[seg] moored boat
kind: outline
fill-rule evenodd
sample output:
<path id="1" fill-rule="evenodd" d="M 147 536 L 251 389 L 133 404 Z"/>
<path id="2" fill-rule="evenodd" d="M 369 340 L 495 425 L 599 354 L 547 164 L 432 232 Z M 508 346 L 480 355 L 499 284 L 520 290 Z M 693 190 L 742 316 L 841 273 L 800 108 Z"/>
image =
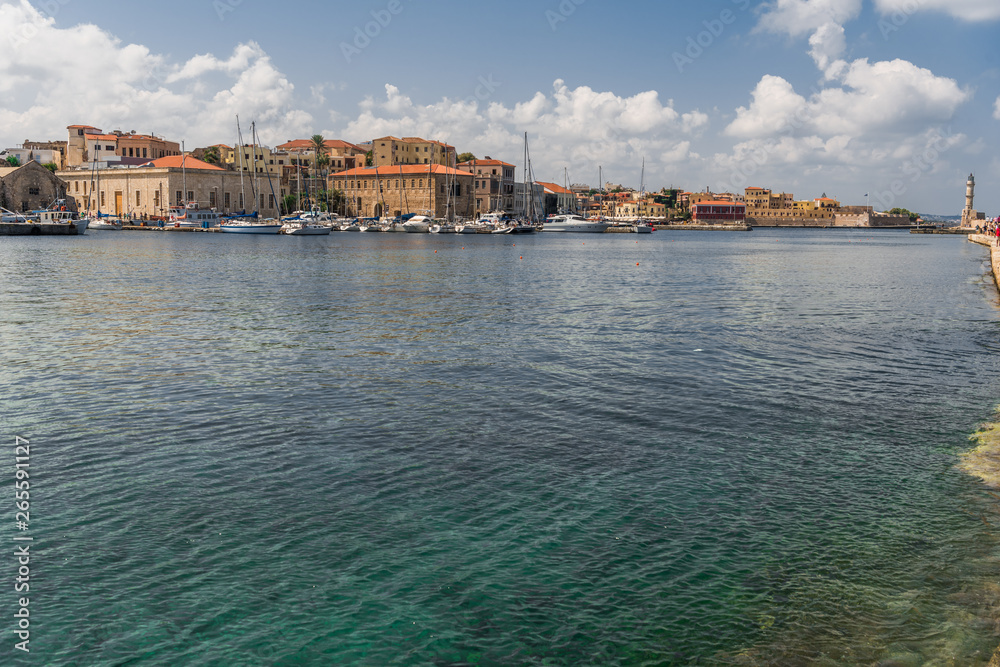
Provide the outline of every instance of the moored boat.
<path id="1" fill-rule="evenodd" d="M 573 214 L 565 214 L 552 216 L 546 220 L 542 228 L 543 232 L 565 232 L 588 233 L 603 233 L 611 224 L 603 221 L 586 219 L 579 215 Z"/>

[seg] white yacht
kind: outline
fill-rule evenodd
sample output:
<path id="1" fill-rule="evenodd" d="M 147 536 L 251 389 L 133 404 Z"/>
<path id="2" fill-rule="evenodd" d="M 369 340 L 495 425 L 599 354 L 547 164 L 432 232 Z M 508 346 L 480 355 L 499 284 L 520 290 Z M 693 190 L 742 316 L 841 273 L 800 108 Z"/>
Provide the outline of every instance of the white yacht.
<path id="1" fill-rule="evenodd" d="M 272 219 L 254 220 L 256 219 L 245 219 L 243 220 L 231 220 L 218 225 L 222 232 L 228 233 L 251 234 L 279 234 L 282 228 L 282 224 L 278 220 Z"/>
<path id="2" fill-rule="evenodd" d="M 586 219 L 579 215 L 575 214 L 564 214 L 554 216 L 547 219 L 544 224 L 542 231 L 547 232 L 567 232 L 590 233 L 603 233 L 611 224 L 606 222 Z"/>
<path id="3" fill-rule="evenodd" d="M 415 216 L 403 224 L 403 227 L 406 232 L 413 233 L 428 233 L 434 221 L 428 216 L 419 215 L 421 216 Z"/>

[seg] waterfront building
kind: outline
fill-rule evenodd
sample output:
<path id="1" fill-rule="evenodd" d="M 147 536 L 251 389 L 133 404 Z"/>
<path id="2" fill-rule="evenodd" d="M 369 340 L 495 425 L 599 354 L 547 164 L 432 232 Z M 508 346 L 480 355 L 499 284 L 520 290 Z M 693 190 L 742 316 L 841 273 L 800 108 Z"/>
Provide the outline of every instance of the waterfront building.
<path id="1" fill-rule="evenodd" d="M 425 164 L 437 164 L 454 169 L 457 165 L 457 153 L 455 147 L 438 141 L 428 140 L 415 137 L 401 138 L 388 136 L 373 140 L 373 154 L 374 166 L 378 167 L 398 165 Z"/>
<path id="2" fill-rule="evenodd" d="M 100 171 L 99 191 L 97 181 L 89 169 L 66 170 L 57 172 L 57 176 L 66 182 L 68 198 L 74 199 L 79 210 L 95 210 L 99 205 L 103 213 L 118 215 L 130 214 L 136 218 L 168 215 L 170 207 L 196 202 L 203 208 L 216 208 L 221 214 L 258 210 L 262 217 L 277 217 L 279 192 L 277 182 L 269 186 L 267 180 L 259 175 L 245 175 L 241 181 L 240 174 L 189 156 L 178 155 L 156 159 L 138 167 L 119 167 Z"/>
<path id="3" fill-rule="evenodd" d="M 795 200 L 792 193 L 774 193 L 768 189 L 756 187 L 748 187 L 745 191 L 746 215 L 747 221 L 751 224 L 766 226 L 835 226 L 836 213 L 840 208 L 840 203 L 825 196 L 812 200 Z"/>
<path id="4" fill-rule="evenodd" d="M 484 159 L 476 159 L 456 165 L 458 169 L 474 175 L 474 189 L 475 209 L 477 217 L 490 212 L 503 211 L 510 211 L 514 208 L 515 165 L 488 157 Z"/>
<path id="5" fill-rule="evenodd" d="M 747 204 L 721 200 L 707 200 L 696 203 L 691 206 L 692 222 L 698 224 L 721 225 L 740 225 L 745 224 L 747 216 Z"/>
<path id="6" fill-rule="evenodd" d="M 518 217 L 523 217 L 528 215 L 528 191 L 525 183 L 514 183 L 514 201 L 512 209 L 509 212 Z M 539 217 L 543 217 L 544 205 L 544 187 L 538 183 L 531 183 L 531 208 L 535 215 Z"/>
<path id="7" fill-rule="evenodd" d="M 118 164 L 138 165 L 152 159 L 181 155 L 180 145 L 156 136 L 138 134 L 134 130 L 128 133 L 117 130 L 111 133 L 104 133 L 98 128 L 82 125 L 72 125 L 67 128 L 68 136 L 64 169 L 88 165 L 96 161 L 103 166 Z"/>
<path id="8" fill-rule="evenodd" d="M 399 165 L 392 166 L 357 168 L 329 175 L 329 189 L 341 190 L 345 195 L 346 209 L 343 213 L 365 217 L 396 217 L 408 214 L 429 215 L 436 218 L 469 218 L 475 216 L 474 197 L 474 175 L 464 171 L 436 164 L 418 165 Z"/>
<path id="9" fill-rule="evenodd" d="M 48 208 L 58 200 L 67 199 L 67 183 L 55 175 L 36 161 L 30 161 L 18 167 L 0 167 L 0 207 L 17 212 L 24 212 Z M 75 202 L 67 202 L 69 210 L 76 210 Z"/>
<path id="10" fill-rule="evenodd" d="M 542 182 L 538 182 L 544 189 L 544 209 L 546 216 L 561 213 L 577 213 L 577 198 L 573 191 L 557 184 L 548 182 Z"/>
<path id="11" fill-rule="evenodd" d="M 310 139 L 289 140 L 275 148 L 291 156 L 292 164 L 299 165 L 310 169 L 318 154 L 329 156 L 329 163 L 324 169 L 330 173 L 335 173 L 365 166 L 366 150 L 360 146 L 341 140 L 324 140 L 323 147 L 318 149 Z"/>

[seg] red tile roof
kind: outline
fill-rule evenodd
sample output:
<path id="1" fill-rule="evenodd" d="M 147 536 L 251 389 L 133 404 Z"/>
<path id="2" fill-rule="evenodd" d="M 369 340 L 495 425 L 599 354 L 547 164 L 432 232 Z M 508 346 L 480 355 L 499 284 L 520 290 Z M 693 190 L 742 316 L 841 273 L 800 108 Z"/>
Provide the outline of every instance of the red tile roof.
<path id="1" fill-rule="evenodd" d="M 305 148 L 311 149 L 314 145 L 312 141 L 308 139 L 300 139 L 287 142 L 276 147 L 277 149 L 286 150 L 302 149 Z M 324 141 L 324 148 L 350 148 L 361 152 L 365 152 L 362 148 L 358 146 L 345 141 L 328 139 Z"/>
<path id="2" fill-rule="evenodd" d="M 71 125 L 66 128 L 69 129 L 99 129 L 92 126 L 86 125 Z"/>
<path id="3" fill-rule="evenodd" d="M 743 207 L 747 206 L 744 203 L 727 201 L 715 200 L 717 201 L 702 201 L 693 205 L 697 207 L 709 205 L 718 206 L 738 206 Z"/>
<path id="4" fill-rule="evenodd" d="M 542 186 L 546 189 L 556 194 L 574 194 L 572 191 L 565 188 L 556 184 L 538 181 L 536 181 L 537 184 Z"/>
<path id="5" fill-rule="evenodd" d="M 185 169 L 213 170 L 224 171 L 221 167 L 216 166 L 197 159 L 190 156 L 179 156 L 168 156 L 151 161 L 141 166 L 155 168 L 182 168 L 182 164 Z"/>

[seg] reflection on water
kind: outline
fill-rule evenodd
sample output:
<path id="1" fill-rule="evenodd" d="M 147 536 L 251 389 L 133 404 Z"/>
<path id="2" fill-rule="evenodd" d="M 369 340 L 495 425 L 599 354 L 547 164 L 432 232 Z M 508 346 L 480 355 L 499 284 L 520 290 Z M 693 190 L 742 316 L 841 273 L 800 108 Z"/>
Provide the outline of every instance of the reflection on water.
<path id="1" fill-rule="evenodd" d="M 12 239 L 0 245 L 1 433 L 31 433 L 40 443 L 38 501 L 46 659 L 50 664 L 190 664 L 497 665 L 774 664 L 985 665 L 1000 642 L 996 497 L 975 477 L 996 460 L 992 444 L 962 458 L 971 432 L 1000 396 L 996 291 L 984 277 L 983 250 L 957 239 L 888 232 L 758 230 L 750 234 L 683 233 L 586 238 L 558 235 L 520 238 L 339 234 L 328 237 L 248 238 L 193 234 L 92 234 L 78 239 Z"/>

